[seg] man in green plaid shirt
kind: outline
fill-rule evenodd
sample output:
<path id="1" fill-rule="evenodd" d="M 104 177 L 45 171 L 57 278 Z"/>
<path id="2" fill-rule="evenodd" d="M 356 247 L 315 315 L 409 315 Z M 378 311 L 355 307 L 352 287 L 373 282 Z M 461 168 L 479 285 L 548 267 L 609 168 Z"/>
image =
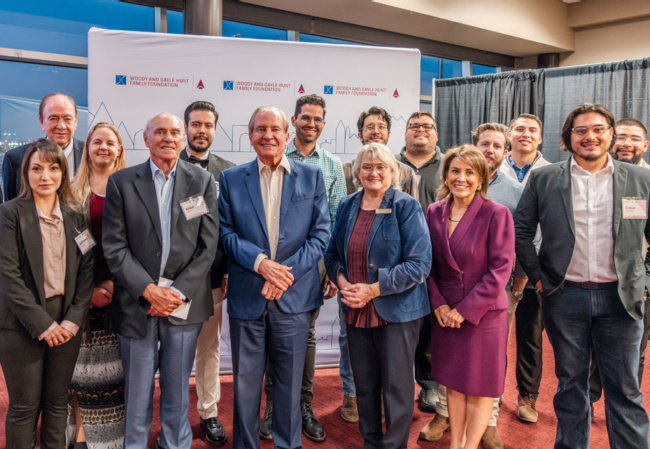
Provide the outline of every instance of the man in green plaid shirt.
<path id="1" fill-rule="evenodd" d="M 334 225 L 335 215 L 340 201 L 347 193 L 346 182 L 341 161 L 338 157 L 323 149 L 318 145 L 317 141 L 325 125 L 325 100 L 317 95 L 306 95 L 299 98 L 296 103 L 295 113 L 291 120 L 295 130 L 295 137 L 289 143 L 285 151 L 286 156 L 297 161 L 317 166 L 322 170 L 328 198 L 330 217 L 332 226 Z M 316 343 L 315 332 L 315 323 L 321 308 L 316 308 L 313 313 L 307 344 L 307 351 L 303 373 L 301 401 L 302 426 L 304 435 L 313 441 L 320 442 L 325 440 L 326 436 L 324 429 L 312 411 L 311 403 L 313 399 L 313 384 L 315 372 Z M 267 363 L 264 386 L 267 399 L 266 408 L 259 432 L 262 439 L 272 439 L 272 411 L 273 403 L 270 367 Z M 325 275 L 324 265 L 321 258 L 319 267 L 323 276 L 323 287 L 324 299 L 333 298 L 339 290 Z"/>

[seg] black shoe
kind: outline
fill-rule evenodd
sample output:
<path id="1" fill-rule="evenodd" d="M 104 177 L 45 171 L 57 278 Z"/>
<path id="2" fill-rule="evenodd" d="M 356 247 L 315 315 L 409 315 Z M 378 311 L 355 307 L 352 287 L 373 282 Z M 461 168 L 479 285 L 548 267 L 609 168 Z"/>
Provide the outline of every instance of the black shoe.
<path id="1" fill-rule="evenodd" d="M 165 449 L 161 446 L 160 437 L 160 436 L 156 438 L 155 445 L 155 449 Z"/>
<path id="2" fill-rule="evenodd" d="M 302 425 L 303 433 L 307 438 L 315 442 L 321 442 L 326 439 L 326 435 L 324 429 L 312 411 L 311 404 L 306 402 L 302 402 L 301 405 Z"/>
<path id="3" fill-rule="evenodd" d="M 227 435 L 223 427 L 217 417 L 213 417 L 205 420 L 200 419 L 200 425 L 205 434 L 206 439 L 211 445 L 218 446 L 224 445 L 227 439 Z"/>
<path id="4" fill-rule="evenodd" d="M 273 400 L 267 400 L 266 405 L 265 411 L 262 420 L 260 424 L 259 431 L 260 438 L 266 440 L 273 440 L 272 429 L 272 422 L 273 404 Z"/>

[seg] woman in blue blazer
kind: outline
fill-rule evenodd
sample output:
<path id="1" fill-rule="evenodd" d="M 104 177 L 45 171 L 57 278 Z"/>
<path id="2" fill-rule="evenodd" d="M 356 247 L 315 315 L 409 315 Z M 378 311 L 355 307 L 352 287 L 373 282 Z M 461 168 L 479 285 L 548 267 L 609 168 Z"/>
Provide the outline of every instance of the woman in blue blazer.
<path id="1" fill-rule="evenodd" d="M 385 145 L 373 143 L 361 147 L 353 168 L 355 184 L 364 189 L 343 199 L 339 205 L 325 260 L 329 278 L 340 288 L 346 314 L 351 363 L 355 379 L 359 416 L 359 428 L 367 446 L 387 448 L 406 448 L 414 403 L 413 360 L 421 326 L 430 313 L 427 290 L 424 281 L 429 273 L 431 264 L 431 245 L 425 220 L 419 202 L 410 196 L 395 189 L 399 184 L 397 161 Z M 383 391 L 387 433 L 382 432 L 381 409 L 381 395 Z"/>

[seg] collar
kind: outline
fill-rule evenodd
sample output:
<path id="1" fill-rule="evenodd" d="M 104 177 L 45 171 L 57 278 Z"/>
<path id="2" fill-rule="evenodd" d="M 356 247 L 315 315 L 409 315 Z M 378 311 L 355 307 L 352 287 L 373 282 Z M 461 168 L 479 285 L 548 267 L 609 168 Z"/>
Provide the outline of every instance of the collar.
<path id="1" fill-rule="evenodd" d="M 499 169 L 497 169 L 495 174 L 494 178 L 489 181 L 488 185 L 491 185 L 497 183 L 497 180 L 499 176 Z"/>
<path id="2" fill-rule="evenodd" d="M 204 160 L 208 159 L 210 152 L 209 150 L 205 152 L 205 154 L 199 157 L 197 157 L 197 159 Z M 185 152 L 188 160 L 189 160 L 189 157 L 192 156 L 187 149 L 187 147 L 185 147 L 183 151 Z"/>
<path id="3" fill-rule="evenodd" d="M 287 174 L 291 174 L 291 167 L 288 159 L 284 153 L 283 152 L 282 158 L 280 162 L 278 167 L 283 167 Z M 267 166 L 261 162 L 261 161 L 258 156 L 257 160 L 258 170 L 260 175 L 262 174 L 262 170 Z"/>
<path id="4" fill-rule="evenodd" d="M 577 163 L 572 154 L 570 164 L 571 174 L 581 174 L 591 176 L 592 173 L 588 171 L 583 168 Z M 600 173 L 607 172 L 611 175 L 614 171 L 614 164 L 612 159 L 609 153 L 607 153 L 608 162 L 605 168 L 593 174 L 599 174 Z"/>
<path id="5" fill-rule="evenodd" d="M 73 150 L 74 140 L 73 138 L 72 138 L 67 147 L 63 150 L 65 155 L 66 159 L 69 158 Z"/>
<path id="6" fill-rule="evenodd" d="M 295 142 L 295 136 L 294 139 L 291 139 L 285 150 L 285 154 L 288 155 L 295 153 L 297 153 L 299 156 L 304 157 L 300 151 L 299 151 L 295 145 L 294 140 Z M 310 155 L 305 157 L 308 157 L 314 155 L 320 158 L 322 153 L 322 150 L 318 143 L 317 143 L 314 149 Z"/>
<path id="7" fill-rule="evenodd" d="M 163 176 L 164 178 L 164 173 L 162 171 L 158 166 L 154 164 L 151 158 L 149 160 L 152 178 L 153 179 L 155 180 L 155 176 L 157 172 L 160 172 Z M 170 172 L 170 177 L 175 177 L 175 173 L 177 166 L 177 161 L 176 161 Z"/>
<path id="8" fill-rule="evenodd" d="M 38 217 L 51 222 L 55 222 L 63 220 L 58 195 L 56 195 L 55 204 L 52 213 L 52 217 L 49 217 L 44 214 L 38 206 L 36 206 L 36 209 Z"/>

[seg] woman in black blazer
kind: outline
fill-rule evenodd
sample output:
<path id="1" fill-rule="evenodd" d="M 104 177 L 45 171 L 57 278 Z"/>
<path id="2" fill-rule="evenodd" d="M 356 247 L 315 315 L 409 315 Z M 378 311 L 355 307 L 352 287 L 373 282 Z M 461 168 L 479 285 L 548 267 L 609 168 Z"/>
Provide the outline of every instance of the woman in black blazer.
<path id="1" fill-rule="evenodd" d="M 0 206 L 0 335 L 0 358 L 9 397 L 9 407 L 6 420 L 6 449 L 29 449 L 40 409 L 41 413 L 41 448 L 60 449 L 64 447 L 68 392 L 81 340 L 81 330 L 93 291 L 93 256 L 92 241 L 86 236 L 87 226 L 85 215 L 79 212 L 72 206 L 66 158 L 60 147 L 52 141 L 40 138 L 26 152 L 21 169 L 22 181 L 19 197 Z"/>

